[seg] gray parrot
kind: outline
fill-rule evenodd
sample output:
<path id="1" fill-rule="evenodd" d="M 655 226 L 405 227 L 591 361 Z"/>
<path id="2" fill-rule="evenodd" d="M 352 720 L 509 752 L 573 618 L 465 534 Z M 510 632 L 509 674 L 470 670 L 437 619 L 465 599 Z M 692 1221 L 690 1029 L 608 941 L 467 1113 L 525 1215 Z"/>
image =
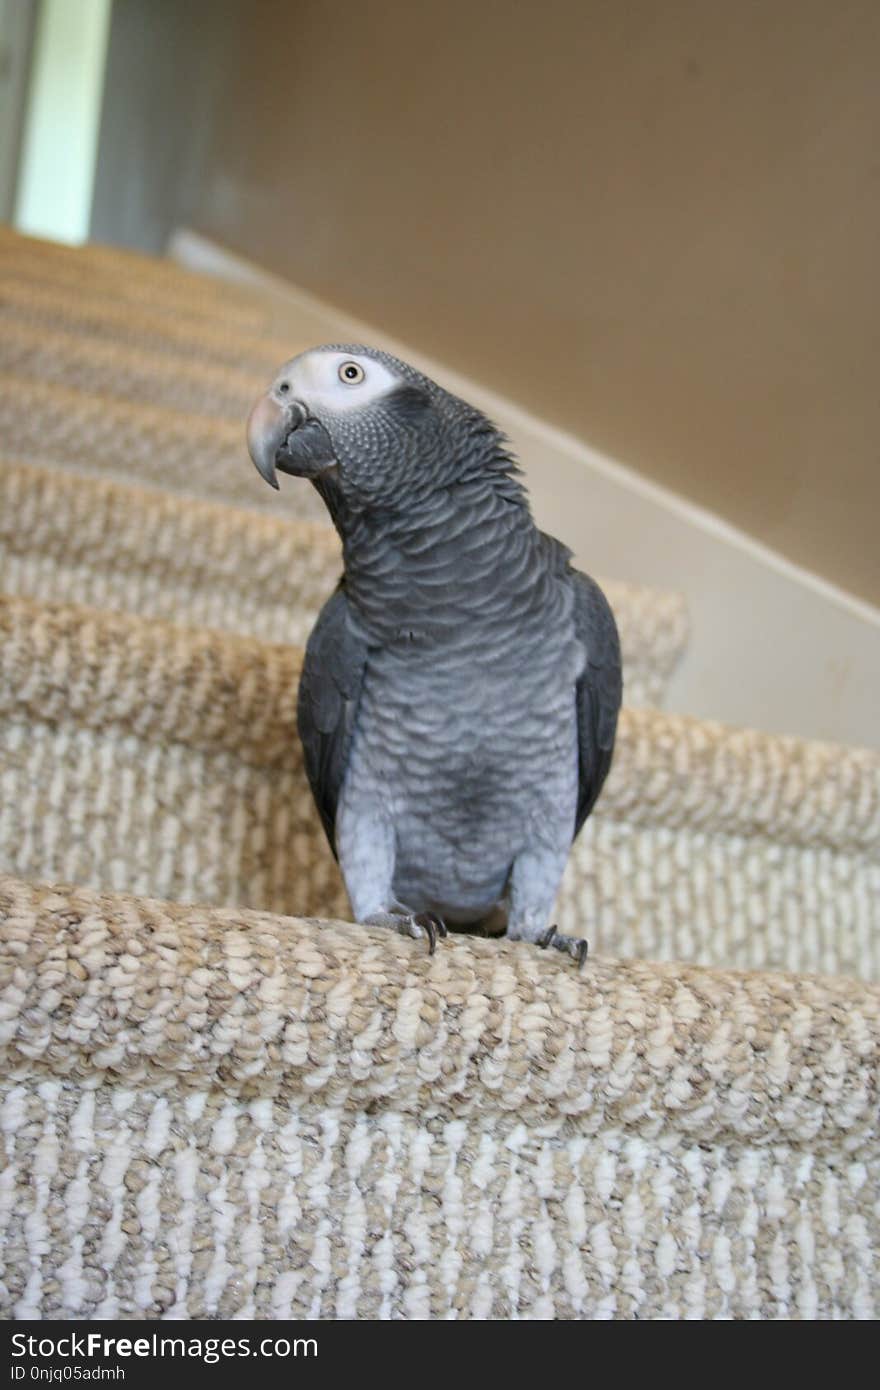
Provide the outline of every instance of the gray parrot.
<path id="1" fill-rule="evenodd" d="M 562 935 L 548 922 L 571 845 L 596 801 L 611 762 L 622 689 L 619 637 L 610 607 L 596 582 L 571 568 L 569 550 L 537 529 L 505 438 L 483 414 L 400 360 L 368 346 L 325 346 L 305 352 L 285 364 L 248 419 L 248 451 L 263 479 L 278 488 L 276 470 L 310 479 L 322 497 L 343 542 L 344 574 L 309 637 L 298 696 L 298 724 L 309 782 L 357 920 L 428 940 L 430 951 L 449 926 L 477 929 L 564 950 L 583 965 L 587 942 Z"/>

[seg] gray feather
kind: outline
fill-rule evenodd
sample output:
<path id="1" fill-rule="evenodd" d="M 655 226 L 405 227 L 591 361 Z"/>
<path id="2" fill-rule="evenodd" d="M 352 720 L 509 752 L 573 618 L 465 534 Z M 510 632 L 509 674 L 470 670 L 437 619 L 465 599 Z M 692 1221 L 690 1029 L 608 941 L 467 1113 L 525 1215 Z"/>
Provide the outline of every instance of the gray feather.
<path id="1" fill-rule="evenodd" d="M 579 786 L 575 830 L 575 838 L 593 807 L 611 766 L 619 710 L 622 697 L 622 667 L 618 632 L 610 606 L 598 585 L 588 576 L 572 570 L 575 593 L 575 629 L 587 653 L 584 670 L 577 684 L 577 708 L 579 763 Z"/>
<path id="2" fill-rule="evenodd" d="M 335 823 L 340 793 L 346 769 L 367 658 L 367 642 L 353 621 L 342 580 L 323 608 L 308 641 L 298 692 L 298 729 L 303 748 L 305 766 L 311 789 L 332 849 L 336 854 Z"/>

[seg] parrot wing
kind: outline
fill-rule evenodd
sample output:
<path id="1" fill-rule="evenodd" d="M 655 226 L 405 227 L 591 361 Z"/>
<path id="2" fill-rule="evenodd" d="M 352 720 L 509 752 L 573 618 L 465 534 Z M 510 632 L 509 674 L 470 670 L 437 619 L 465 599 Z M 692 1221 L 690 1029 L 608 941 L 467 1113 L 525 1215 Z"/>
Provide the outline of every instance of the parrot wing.
<path id="1" fill-rule="evenodd" d="M 336 855 L 335 832 L 336 812 L 346 771 L 367 658 L 367 643 L 352 618 L 343 579 L 325 604 L 309 637 L 300 680 L 298 699 L 298 725 L 308 780 L 332 850 Z"/>
<path id="2" fill-rule="evenodd" d="M 579 833 L 597 798 L 610 768 L 622 693 L 622 671 L 619 638 L 613 613 L 601 589 L 590 577 L 570 569 L 575 591 L 575 624 L 578 637 L 586 653 L 585 666 L 576 686 L 579 760 L 579 787 L 574 837 Z"/>

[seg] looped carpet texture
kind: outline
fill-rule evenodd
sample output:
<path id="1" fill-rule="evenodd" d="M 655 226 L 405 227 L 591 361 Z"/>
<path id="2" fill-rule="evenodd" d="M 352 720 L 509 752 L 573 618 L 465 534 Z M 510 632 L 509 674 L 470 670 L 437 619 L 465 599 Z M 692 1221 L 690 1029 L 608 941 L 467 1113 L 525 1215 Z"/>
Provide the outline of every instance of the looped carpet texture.
<path id="1" fill-rule="evenodd" d="M 303 345 L 259 298 L 119 250 L 53 247 L 0 230 L 0 1139 L 0 1308 L 6 1317 L 871 1318 L 877 1314 L 880 851 L 880 757 L 873 752 L 725 728 L 656 709 L 688 634 L 681 598 L 609 582 L 624 644 L 628 702 L 609 784 L 573 853 L 557 906 L 560 929 L 591 938 L 587 968 L 519 944 L 454 935 L 430 958 L 421 944 L 346 923 L 346 897 L 311 804 L 294 727 L 301 644 L 340 567 L 337 540 L 305 488 L 284 489 L 273 516 L 243 452 L 241 408 L 272 367 Z"/>

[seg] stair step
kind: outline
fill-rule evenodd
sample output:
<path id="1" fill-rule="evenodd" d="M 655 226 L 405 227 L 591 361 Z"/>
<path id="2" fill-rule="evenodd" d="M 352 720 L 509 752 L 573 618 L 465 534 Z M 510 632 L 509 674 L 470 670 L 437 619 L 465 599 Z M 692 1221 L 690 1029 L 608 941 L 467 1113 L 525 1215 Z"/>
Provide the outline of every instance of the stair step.
<path id="1" fill-rule="evenodd" d="M 246 418 L 258 394 L 267 386 L 268 374 L 213 362 L 201 362 L 188 353 L 156 352 L 131 345 L 121 354 L 118 343 L 84 335 L 69 327 L 53 327 L 49 333 L 43 325 L 16 320 L 0 308 L 0 371 L 73 390 L 119 398 L 236 423 L 241 448 Z M 309 343 L 291 343 L 290 355 L 309 347 Z"/>
<path id="2" fill-rule="evenodd" d="M 0 869 L 22 877 L 78 883 L 175 899 L 324 917 L 346 917 L 347 907 L 337 869 L 324 841 L 304 777 L 294 722 L 300 654 L 291 647 L 86 608 L 0 599 Z M 624 710 L 614 765 L 598 808 L 572 854 L 559 902 L 559 927 L 588 936 L 595 950 L 617 954 L 687 955 L 701 963 L 878 976 L 880 965 L 880 754 L 865 750 L 770 736 L 647 710 Z"/>
<path id="3" fill-rule="evenodd" d="M 243 421 L 216 420 L 165 407 L 70 389 L 59 384 L 35 381 L 32 377 L 0 372 L 0 440 L 4 440 L 4 452 L 20 460 L 124 482 L 135 476 L 139 484 L 159 488 L 173 494 L 221 500 L 237 506 L 284 513 L 329 524 L 323 503 L 309 484 L 293 478 L 276 493 L 260 479 L 247 456 Z"/>
<path id="4" fill-rule="evenodd" d="M 63 600 L 253 635 L 269 641 L 304 644 L 321 606 L 334 588 L 342 569 L 341 548 L 335 532 L 327 524 L 260 515 L 244 510 L 0 459 L 0 590 L 47 601 Z M 687 641 L 687 613 L 681 596 L 603 580 L 617 617 L 623 646 L 627 701 L 631 704 L 657 704 Z"/>
<path id="5" fill-rule="evenodd" d="M 289 341 L 264 332 L 245 329 L 222 316 L 210 318 L 179 305 L 173 312 L 164 304 L 126 302 L 103 290 L 100 284 L 88 279 L 81 288 L 44 282 L 21 273 L 12 261 L 4 265 L 0 259 L 0 311 L 4 318 L 19 320 L 52 332 L 56 327 L 125 347 L 149 348 L 157 352 L 190 353 L 203 360 L 241 367 L 271 375 L 290 355 Z"/>
<path id="6" fill-rule="evenodd" d="M 186 1101 L 202 1087 L 217 1091 L 215 1106 L 232 1109 L 258 1076 L 261 1097 L 275 1097 L 307 1122 L 311 1102 L 332 1091 L 334 1111 L 359 1123 L 391 1107 L 415 1120 L 423 1137 L 426 1104 L 442 1104 L 460 1125 L 498 1105 L 512 1119 L 550 1126 L 557 1158 L 559 1120 L 589 1116 L 589 1132 L 664 1133 L 715 1145 L 742 1141 L 790 1148 L 803 1168 L 804 1078 L 810 1079 L 812 1125 L 852 1154 L 873 1152 L 877 1141 L 874 1062 L 880 1039 L 877 992 L 853 980 L 804 981 L 805 1008 L 793 1008 L 790 978 L 594 960 L 580 976 L 562 976 L 557 957 L 520 945 L 451 936 L 431 960 L 420 943 L 396 940 L 380 929 L 205 907 L 70 887 L 35 885 L 0 876 L 0 955 L 17 982 L 3 1013 L 4 1075 L 39 1061 L 42 1073 L 71 1085 L 127 1078 L 133 1087 L 166 1079 L 164 1109 L 179 1100 L 181 1124 L 203 1113 Z M 834 1085 L 812 1080 L 817 1056 L 835 1055 Z M 336 1162 L 343 1175 L 340 1206 L 350 1194 L 352 1140 Z M 617 1085 L 595 1083 L 615 1057 Z M 138 1002 L 136 1011 L 119 1007 L 120 987 Z M 314 1164 L 324 1164 L 327 1144 L 315 1144 Z M 290 1162 L 286 1144 L 271 1144 L 269 1151 Z M 856 1046 L 850 1019 L 862 1014 Z M 397 1181 L 410 1170 L 395 1161 Z M 741 1104 L 745 1085 L 754 1104 Z M 267 1222 L 278 1205 L 267 1203 Z"/>
<path id="7" fill-rule="evenodd" d="M 168 260 L 125 249 L 96 243 L 75 247 L 21 235 L 0 223 L 0 272 L 10 272 L 31 281 L 89 295 L 98 286 L 119 301 L 161 309 L 173 315 L 183 306 L 188 314 L 231 324 L 253 333 L 265 331 L 272 319 L 272 308 L 264 295 L 211 275 L 196 273 Z"/>

